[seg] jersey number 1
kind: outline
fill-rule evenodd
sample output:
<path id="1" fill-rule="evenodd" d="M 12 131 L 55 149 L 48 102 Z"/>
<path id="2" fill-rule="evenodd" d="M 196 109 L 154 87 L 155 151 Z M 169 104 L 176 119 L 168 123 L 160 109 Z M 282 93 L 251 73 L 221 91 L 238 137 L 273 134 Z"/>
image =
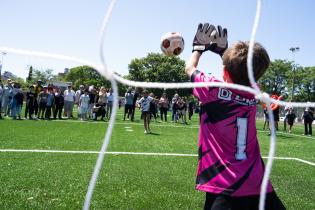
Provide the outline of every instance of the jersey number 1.
<path id="1" fill-rule="evenodd" d="M 246 150 L 247 133 L 248 119 L 246 118 L 237 118 L 237 135 L 236 148 L 236 152 L 235 156 L 236 160 L 243 160 L 247 159 Z"/>

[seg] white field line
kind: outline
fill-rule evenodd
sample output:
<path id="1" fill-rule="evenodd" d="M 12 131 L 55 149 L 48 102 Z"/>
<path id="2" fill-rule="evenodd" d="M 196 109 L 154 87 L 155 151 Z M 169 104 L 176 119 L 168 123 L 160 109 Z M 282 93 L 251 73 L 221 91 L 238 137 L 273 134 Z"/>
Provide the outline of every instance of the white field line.
<path id="1" fill-rule="evenodd" d="M 32 150 L 20 149 L 0 149 L 0 152 L 20 152 L 39 153 L 54 153 L 73 154 L 98 154 L 101 152 L 97 151 L 84 151 L 64 150 L 42 150 L 36 149 Z M 186 157 L 197 157 L 197 154 L 191 154 L 171 153 L 157 153 L 137 152 L 105 152 L 105 154 L 118 155 L 134 155 L 153 156 L 167 156 Z M 310 165 L 315 166 L 315 163 L 298 158 L 290 157 L 274 157 L 274 159 L 281 160 L 293 160 L 304 163 Z M 269 157 L 264 156 L 263 159 L 267 159 Z"/>
<path id="2" fill-rule="evenodd" d="M 167 127 L 186 128 L 199 128 L 199 126 L 197 125 L 193 125 L 187 126 L 183 125 L 179 125 L 175 123 L 171 124 L 159 123 L 154 123 L 153 125 L 151 124 L 154 127 Z M 72 120 L 55 120 L 50 122 L 61 122 L 80 123 L 99 123 L 103 123 L 107 124 L 108 122 L 97 121 L 95 122 L 82 121 Z M 315 137 L 301 135 L 277 131 L 276 133 L 282 134 L 290 136 L 294 136 L 298 137 L 311 139 L 315 139 Z M 140 123 L 130 122 L 127 121 L 123 123 L 117 122 L 114 124 L 118 125 L 134 125 L 143 126 L 143 123 Z M 263 133 L 267 133 L 270 131 L 265 131 L 257 130 L 257 132 Z"/>

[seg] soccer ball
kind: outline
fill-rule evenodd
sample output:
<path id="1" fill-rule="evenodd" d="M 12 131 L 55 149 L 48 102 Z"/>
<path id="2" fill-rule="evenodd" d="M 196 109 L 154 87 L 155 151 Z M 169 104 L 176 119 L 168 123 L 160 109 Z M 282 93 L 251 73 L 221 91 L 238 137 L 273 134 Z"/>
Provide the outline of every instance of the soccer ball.
<path id="1" fill-rule="evenodd" d="M 166 55 L 170 55 L 177 56 L 184 50 L 184 40 L 182 36 L 179 33 L 175 32 L 168 32 L 162 37 L 161 42 L 161 48 L 162 52 Z"/>

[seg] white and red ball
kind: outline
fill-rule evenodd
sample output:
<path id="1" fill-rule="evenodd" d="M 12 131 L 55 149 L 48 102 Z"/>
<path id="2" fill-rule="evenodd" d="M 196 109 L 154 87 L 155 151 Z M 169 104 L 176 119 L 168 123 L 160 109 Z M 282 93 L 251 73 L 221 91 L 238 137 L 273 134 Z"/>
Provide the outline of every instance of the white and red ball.
<path id="1" fill-rule="evenodd" d="M 162 52 L 166 55 L 178 56 L 184 49 L 184 40 L 180 33 L 174 32 L 168 32 L 162 37 L 161 42 L 161 48 Z"/>

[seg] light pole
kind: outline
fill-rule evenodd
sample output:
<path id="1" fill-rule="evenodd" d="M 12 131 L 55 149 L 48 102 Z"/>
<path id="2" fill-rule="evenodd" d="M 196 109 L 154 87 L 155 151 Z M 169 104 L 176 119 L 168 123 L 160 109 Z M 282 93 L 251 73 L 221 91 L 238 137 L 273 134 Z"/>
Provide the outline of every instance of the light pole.
<path id="1" fill-rule="evenodd" d="M 2 84 L 2 74 L 3 60 L 4 55 L 8 54 L 5 52 L 0 52 L 1 54 L 1 58 L 0 71 L 0 84 Z"/>
<path id="2" fill-rule="evenodd" d="M 301 49 L 298 47 L 292 47 L 289 49 L 292 53 L 293 57 L 293 69 L 292 84 L 292 88 L 291 97 L 291 101 L 293 100 L 294 90 L 295 74 L 295 53 L 299 51 Z"/>

